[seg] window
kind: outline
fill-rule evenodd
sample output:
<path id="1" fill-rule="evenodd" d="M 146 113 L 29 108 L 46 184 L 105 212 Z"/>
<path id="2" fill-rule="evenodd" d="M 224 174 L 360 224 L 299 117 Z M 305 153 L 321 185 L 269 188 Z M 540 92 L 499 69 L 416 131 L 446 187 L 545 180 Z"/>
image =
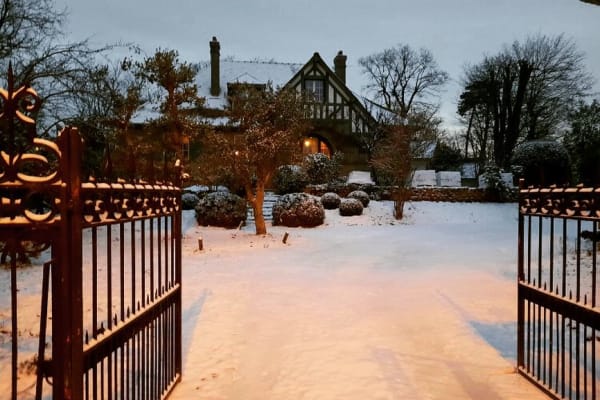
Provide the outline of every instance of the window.
<path id="1" fill-rule="evenodd" d="M 324 82 L 321 80 L 314 80 L 305 80 L 305 90 L 308 96 L 313 100 L 319 102 L 323 102 L 325 97 L 324 94 Z"/>
<path id="2" fill-rule="evenodd" d="M 183 136 L 181 142 L 181 152 L 183 160 L 189 160 L 190 156 L 190 140 L 189 136 Z"/>

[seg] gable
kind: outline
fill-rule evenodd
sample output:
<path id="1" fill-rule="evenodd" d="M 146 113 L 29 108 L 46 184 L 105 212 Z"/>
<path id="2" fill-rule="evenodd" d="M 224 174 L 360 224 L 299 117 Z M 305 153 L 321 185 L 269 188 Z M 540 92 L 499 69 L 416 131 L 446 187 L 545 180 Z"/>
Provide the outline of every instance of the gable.
<path id="1" fill-rule="evenodd" d="M 313 120 L 326 120 L 350 124 L 350 132 L 354 134 L 369 132 L 375 125 L 374 119 L 352 92 L 330 67 L 325 63 L 317 52 L 290 80 L 285 86 L 293 88 L 301 95 L 305 95 L 316 87 L 322 88 L 322 96 L 314 96 L 306 101 L 309 115 Z M 320 85 L 314 85 L 315 80 Z"/>

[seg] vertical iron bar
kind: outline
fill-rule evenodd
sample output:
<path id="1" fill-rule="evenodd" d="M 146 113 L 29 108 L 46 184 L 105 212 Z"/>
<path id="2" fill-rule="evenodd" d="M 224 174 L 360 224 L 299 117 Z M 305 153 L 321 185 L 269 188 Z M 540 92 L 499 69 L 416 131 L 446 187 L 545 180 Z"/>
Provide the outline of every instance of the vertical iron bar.
<path id="1" fill-rule="evenodd" d="M 18 294 L 17 281 L 17 271 L 16 252 L 12 250 L 10 255 L 11 261 L 11 265 L 10 263 L 11 273 L 10 277 L 11 283 L 11 330 L 12 328 L 11 337 L 12 344 L 11 371 L 11 399 L 16 400 L 18 389 L 17 383 L 18 361 L 18 316 L 17 312 L 18 308 L 18 299 L 17 292 Z"/>
<path id="2" fill-rule="evenodd" d="M 137 310 L 136 309 L 136 252 L 135 229 L 135 219 L 132 219 L 130 223 L 131 235 L 130 250 L 131 264 L 130 269 L 131 267 L 131 305 L 132 313 L 135 314 Z"/>
<path id="3" fill-rule="evenodd" d="M 550 270 L 549 284 L 550 292 L 554 292 L 554 219 L 553 215 L 550 219 L 550 238 L 549 251 L 550 249 L 549 258 L 549 272 Z"/>
<path id="4" fill-rule="evenodd" d="M 146 303 L 146 286 L 145 284 L 146 280 L 145 276 L 146 268 L 146 236 L 145 223 L 145 219 L 141 219 L 140 223 L 141 229 L 141 236 L 140 234 L 141 245 L 141 289 L 142 307 L 145 307 Z"/>
<path id="5" fill-rule="evenodd" d="M 581 219 L 577 219 L 577 226 L 576 249 L 576 301 L 579 303 L 581 300 Z"/>
<path id="6" fill-rule="evenodd" d="M 567 267 L 567 249 L 568 251 L 567 244 L 567 219 L 563 218 L 563 229 L 562 252 L 562 256 L 563 254 L 562 261 L 562 298 L 566 297 L 566 293 Z"/>
<path id="7" fill-rule="evenodd" d="M 162 245 L 163 239 L 162 241 L 161 216 L 157 220 L 157 262 L 158 260 L 157 271 L 158 275 L 157 280 L 157 287 L 159 295 L 162 295 L 162 287 L 163 289 L 162 282 L 161 274 L 162 266 Z"/>
<path id="8" fill-rule="evenodd" d="M 524 228 L 524 218 L 523 213 L 519 208 L 518 219 L 518 268 L 517 283 L 518 287 L 517 332 L 517 365 L 520 367 L 524 367 L 524 342 L 525 308 L 524 299 L 521 288 L 521 285 L 524 281 L 524 246 L 523 242 Z M 178 269 L 178 282 L 181 282 L 181 265 L 179 262 Z"/>
<path id="9" fill-rule="evenodd" d="M 542 320 L 543 328 L 542 338 L 543 348 L 543 354 L 542 358 L 543 362 L 543 372 L 541 377 L 543 382 L 546 383 L 547 381 L 547 325 L 547 309 L 543 306 L 543 316 Z"/>
<path id="10" fill-rule="evenodd" d="M 531 228 L 532 215 L 528 215 L 527 236 L 527 283 L 531 285 Z"/>
<path id="11" fill-rule="evenodd" d="M 120 232 L 119 230 L 120 250 L 120 302 L 121 310 L 120 320 L 123 321 L 125 320 L 125 258 L 125 249 L 124 240 L 125 236 L 124 229 L 124 222 L 121 221 L 119 224 Z"/>
<path id="12" fill-rule="evenodd" d="M 154 237 L 154 222 L 155 221 L 151 220 L 149 226 L 150 224 L 150 292 L 151 300 L 154 300 L 155 287 L 154 282 L 154 242 L 155 242 Z"/>
<path id="13" fill-rule="evenodd" d="M 52 261 L 43 264 L 42 288 L 41 297 L 40 329 L 38 347 L 37 373 L 36 378 L 36 383 L 35 400 L 41 400 L 43 389 L 43 366 L 45 358 L 46 336 L 47 319 L 48 309 L 49 288 L 50 268 Z"/>
<path id="14" fill-rule="evenodd" d="M 107 329 L 111 330 L 113 321 L 112 315 L 112 225 L 107 225 L 106 230 L 106 249 L 107 259 L 106 270 L 107 304 Z M 113 360 L 112 354 L 108 356 L 107 363 L 107 386 L 108 400 L 113 400 L 113 378 L 112 376 Z"/>
<path id="15" fill-rule="evenodd" d="M 543 231 L 542 233 L 543 225 L 543 217 L 539 216 L 541 217 L 538 217 L 538 288 L 542 288 L 543 287 L 542 280 L 542 272 L 543 268 L 542 263 L 543 236 Z"/>
<path id="16" fill-rule="evenodd" d="M 97 333 L 98 327 L 97 325 L 98 317 L 97 313 L 98 309 L 98 275 L 98 254 L 97 247 L 98 243 L 97 238 L 97 227 L 95 226 L 91 228 L 92 234 L 92 337 L 95 338 L 97 337 Z"/>

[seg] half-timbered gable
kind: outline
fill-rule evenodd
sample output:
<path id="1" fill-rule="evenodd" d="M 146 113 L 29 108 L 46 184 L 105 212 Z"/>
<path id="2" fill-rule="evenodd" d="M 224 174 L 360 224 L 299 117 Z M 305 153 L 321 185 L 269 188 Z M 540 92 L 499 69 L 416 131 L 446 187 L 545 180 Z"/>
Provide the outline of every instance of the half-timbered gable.
<path id="1" fill-rule="evenodd" d="M 317 52 L 290 80 L 285 86 L 295 88 L 299 94 L 306 98 L 307 115 L 312 121 L 315 130 L 304 142 L 304 149 L 305 153 L 316 152 L 322 152 L 328 154 L 339 151 L 345 154 L 345 164 L 357 167 L 366 163 L 366 156 L 361 150 L 359 139 L 360 135 L 367 134 L 375 125 L 375 121 L 358 99 L 346 85 L 345 80 L 346 56 L 340 51 L 334 60 L 335 70 L 331 69 Z"/>
<path id="2" fill-rule="evenodd" d="M 294 88 L 306 97 L 308 114 L 313 120 L 338 121 L 348 124 L 349 131 L 354 134 L 358 134 L 369 131 L 373 127 L 375 120 L 337 74 L 330 69 L 318 53 L 315 53 L 308 63 L 304 65 L 286 85 Z M 342 55 L 340 51 L 337 56 Z"/>

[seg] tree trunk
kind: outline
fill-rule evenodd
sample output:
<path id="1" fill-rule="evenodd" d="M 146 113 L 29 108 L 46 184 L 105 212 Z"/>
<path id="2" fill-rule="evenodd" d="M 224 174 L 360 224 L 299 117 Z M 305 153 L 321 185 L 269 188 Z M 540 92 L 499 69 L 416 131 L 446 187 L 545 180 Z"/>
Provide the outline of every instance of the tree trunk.
<path id="1" fill-rule="evenodd" d="M 265 193 L 265 187 L 264 182 L 259 181 L 256 185 L 254 199 L 252 203 L 255 220 L 255 231 L 256 235 L 263 235 L 267 233 L 265 219 L 264 220 L 263 208 Z"/>

